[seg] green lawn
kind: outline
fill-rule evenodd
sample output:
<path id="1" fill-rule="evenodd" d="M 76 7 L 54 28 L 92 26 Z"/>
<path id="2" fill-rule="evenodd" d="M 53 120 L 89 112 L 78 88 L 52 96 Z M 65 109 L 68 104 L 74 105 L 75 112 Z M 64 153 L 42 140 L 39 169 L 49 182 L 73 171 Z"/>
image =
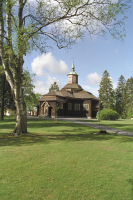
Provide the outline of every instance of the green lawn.
<path id="1" fill-rule="evenodd" d="M 114 134 L 96 134 L 99 130 L 68 122 L 60 121 L 58 125 L 54 121 L 39 119 L 28 119 L 28 134 L 17 137 L 12 137 L 11 133 L 14 127 L 15 121 L 13 118 L 6 118 L 4 121 L 0 122 L 0 200 L 89 200 L 93 199 L 98 200 L 126 200 L 133 199 L 133 138 Z"/>
<path id="2" fill-rule="evenodd" d="M 133 132 L 133 120 L 129 119 L 125 119 L 121 120 L 114 120 L 116 121 L 112 120 L 102 120 L 101 119 L 100 124 L 103 125 L 111 127 L 120 129 L 129 131 Z M 98 120 L 94 120 L 92 119 L 90 120 L 78 120 L 81 121 L 88 122 L 98 124 Z"/>

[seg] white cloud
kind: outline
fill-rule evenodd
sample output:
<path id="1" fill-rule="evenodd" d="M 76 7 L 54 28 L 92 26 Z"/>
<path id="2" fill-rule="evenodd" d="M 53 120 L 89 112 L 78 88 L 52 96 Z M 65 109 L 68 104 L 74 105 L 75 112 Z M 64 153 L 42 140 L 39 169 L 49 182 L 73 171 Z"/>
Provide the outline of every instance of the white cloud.
<path id="1" fill-rule="evenodd" d="M 52 83 L 53 84 L 55 81 L 57 83 L 60 89 L 61 89 L 62 85 L 59 80 L 58 80 L 54 77 L 48 76 L 48 78 L 46 82 L 46 88 L 47 86 L 48 90 Z"/>
<path id="2" fill-rule="evenodd" d="M 47 86 L 45 86 L 43 81 L 41 81 L 37 80 L 35 84 L 34 92 L 35 91 L 37 93 L 43 94 L 43 95 L 47 93 L 48 93 L 48 88 L 45 87 Z"/>
<path id="3" fill-rule="evenodd" d="M 52 73 L 63 75 L 63 74 L 67 74 L 69 70 L 68 71 L 68 67 L 67 65 L 64 61 L 60 60 L 58 62 L 54 56 L 52 56 L 51 52 L 49 52 L 45 54 L 40 55 L 42 56 L 37 56 L 33 61 L 31 64 L 32 69 L 33 73 L 34 73 L 38 76 L 43 76 L 45 75 L 45 71 L 46 69 L 50 71 Z"/>
<path id="4" fill-rule="evenodd" d="M 62 87 L 62 85 L 59 80 L 58 80 L 54 77 L 52 77 L 48 75 L 46 82 L 45 82 L 38 80 L 35 82 L 35 86 L 34 91 L 43 95 L 49 92 L 49 89 L 52 83 L 53 84 L 54 82 L 58 82 L 57 83 L 59 87 L 60 90 Z"/>
<path id="5" fill-rule="evenodd" d="M 96 73 L 98 72 L 93 72 L 95 73 L 91 73 L 87 75 L 87 83 L 92 86 L 96 85 L 100 85 L 99 84 L 101 80 L 101 76 Z"/>

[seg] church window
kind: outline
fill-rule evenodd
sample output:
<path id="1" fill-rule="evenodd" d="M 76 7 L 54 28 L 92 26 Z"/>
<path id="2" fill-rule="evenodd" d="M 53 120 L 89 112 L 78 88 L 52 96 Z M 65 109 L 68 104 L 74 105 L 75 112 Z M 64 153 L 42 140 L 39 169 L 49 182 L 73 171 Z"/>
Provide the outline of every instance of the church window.
<path id="1" fill-rule="evenodd" d="M 84 112 L 86 109 L 88 112 L 89 108 L 89 104 L 83 104 L 83 108 Z"/>
<path id="2" fill-rule="evenodd" d="M 59 109 L 63 109 L 63 103 L 60 103 L 59 105 Z"/>
<path id="3" fill-rule="evenodd" d="M 72 103 L 68 103 L 68 110 L 72 110 Z"/>
<path id="4" fill-rule="evenodd" d="M 80 110 L 80 104 L 75 104 L 74 109 L 76 110 Z"/>

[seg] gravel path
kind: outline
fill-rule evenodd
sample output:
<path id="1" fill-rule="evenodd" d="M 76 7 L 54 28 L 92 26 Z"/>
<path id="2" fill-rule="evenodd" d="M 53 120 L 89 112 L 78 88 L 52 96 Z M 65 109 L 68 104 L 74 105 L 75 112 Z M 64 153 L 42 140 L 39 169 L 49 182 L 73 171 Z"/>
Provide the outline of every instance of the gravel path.
<path id="1" fill-rule="evenodd" d="M 58 120 L 61 120 L 73 122 L 75 123 L 84 125 L 90 127 L 98 129 L 106 130 L 108 132 L 114 133 L 122 135 L 129 136 L 133 137 L 133 132 L 128 131 L 119 129 L 106 126 L 98 124 L 90 123 L 92 122 L 88 122 L 76 121 L 81 119 L 67 118 L 61 118 Z"/>
<path id="2" fill-rule="evenodd" d="M 86 118 L 58 118 L 58 120 L 67 121 L 73 122 L 75 123 L 84 125 L 90 127 L 95 128 L 100 130 L 103 129 L 101 130 L 106 130 L 108 132 L 114 133 L 122 135 L 129 136 L 133 137 L 133 132 L 128 131 L 119 129 L 106 126 L 98 124 L 96 124 L 89 122 L 77 121 L 80 120 L 89 120 Z M 39 119 L 39 118 L 34 116 L 32 117 L 33 116 L 28 116 L 28 118 L 35 118 Z M 44 120 L 47 119 L 51 119 L 52 121 L 52 118 L 44 118 Z"/>

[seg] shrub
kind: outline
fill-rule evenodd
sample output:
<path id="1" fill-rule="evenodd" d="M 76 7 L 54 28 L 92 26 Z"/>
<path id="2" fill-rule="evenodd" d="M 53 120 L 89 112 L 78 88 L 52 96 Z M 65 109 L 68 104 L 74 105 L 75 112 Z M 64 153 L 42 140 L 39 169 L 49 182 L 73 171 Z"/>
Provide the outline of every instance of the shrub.
<path id="1" fill-rule="evenodd" d="M 97 116 L 96 117 L 99 121 L 99 119 L 102 120 L 115 120 L 119 118 L 119 114 L 115 111 L 110 109 L 104 109 L 102 110 L 97 112 Z"/>

